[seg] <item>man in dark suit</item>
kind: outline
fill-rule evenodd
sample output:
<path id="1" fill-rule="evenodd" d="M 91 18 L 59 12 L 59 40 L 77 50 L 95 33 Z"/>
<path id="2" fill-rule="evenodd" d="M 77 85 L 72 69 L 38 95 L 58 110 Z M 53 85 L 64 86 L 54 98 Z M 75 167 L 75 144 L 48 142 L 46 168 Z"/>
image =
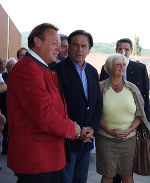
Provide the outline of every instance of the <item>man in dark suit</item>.
<path id="1" fill-rule="evenodd" d="M 87 179 L 89 161 L 90 155 L 90 151 L 93 147 L 93 142 L 92 142 L 94 134 L 98 129 L 100 124 L 100 120 L 102 111 L 102 100 L 98 80 L 98 74 L 95 68 L 89 64 L 85 62 L 85 59 L 90 50 L 93 45 L 93 40 L 90 34 L 83 30 L 78 30 L 71 33 L 68 38 L 69 47 L 68 52 L 69 50 L 69 56 L 64 60 L 54 66 L 60 78 L 64 93 L 64 96 L 67 104 L 67 108 L 68 114 L 70 118 L 78 123 L 82 129 L 81 134 L 79 140 L 74 140 L 71 144 L 71 162 L 67 164 L 63 171 L 63 183 L 86 183 Z"/>
<path id="2" fill-rule="evenodd" d="M 133 49 L 133 45 L 131 40 L 127 38 L 123 38 L 123 39 L 118 40 L 116 44 L 116 52 L 118 53 L 125 54 L 125 55 L 128 59 L 128 61 L 124 78 L 129 81 L 135 84 L 139 89 L 144 99 L 145 105 L 144 107 L 147 119 L 150 121 L 149 106 L 149 80 L 147 70 L 145 65 L 144 64 L 131 61 L 129 58 L 131 54 Z M 100 81 L 107 79 L 109 76 L 107 72 L 105 70 L 103 65 L 100 75 Z M 116 176 L 113 182 L 115 183 L 119 183 L 121 182 L 120 177 L 121 176 Z"/>

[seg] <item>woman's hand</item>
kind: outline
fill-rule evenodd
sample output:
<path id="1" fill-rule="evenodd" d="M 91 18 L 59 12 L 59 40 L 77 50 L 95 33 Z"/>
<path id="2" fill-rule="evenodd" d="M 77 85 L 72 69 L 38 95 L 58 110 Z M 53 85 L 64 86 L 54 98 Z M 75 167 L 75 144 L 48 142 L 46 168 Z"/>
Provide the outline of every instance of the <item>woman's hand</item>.
<path id="1" fill-rule="evenodd" d="M 115 137 L 119 140 L 126 140 L 128 135 L 130 134 L 132 130 L 129 128 L 125 130 L 119 129 L 121 128 L 117 128 L 115 129 L 111 129 L 110 131 L 110 135 L 114 136 Z"/>
<path id="2" fill-rule="evenodd" d="M 118 128 L 114 129 L 110 129 L 108 132 L 109 135 L 110 133 L 110 135 L 115 137 L 118 138 L 120 137 L 120 134 L 122 129 Z"/>

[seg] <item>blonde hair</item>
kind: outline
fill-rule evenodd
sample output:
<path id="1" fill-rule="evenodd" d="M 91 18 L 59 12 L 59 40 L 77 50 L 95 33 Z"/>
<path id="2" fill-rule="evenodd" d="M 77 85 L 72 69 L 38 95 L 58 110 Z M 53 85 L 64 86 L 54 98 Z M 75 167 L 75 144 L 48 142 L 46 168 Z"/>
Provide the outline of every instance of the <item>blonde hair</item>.
<path id="1" fill-rule="evenodd" d="M 6 62 L 6 59 L 0 57 L 0 65 L 4 62 Z"/>
<path id="2" fill-rule="evenodd" d="M 124 55 L 117 53 L 115 53 L 111 55 L 106 59 L 105 66 L 104 66 L 107 73 L 110 75 L 112 71 L 112 66 L 114 65 L 122 62 L 122 59 L 124 61 L 127 66 L 127 59 Z"/>

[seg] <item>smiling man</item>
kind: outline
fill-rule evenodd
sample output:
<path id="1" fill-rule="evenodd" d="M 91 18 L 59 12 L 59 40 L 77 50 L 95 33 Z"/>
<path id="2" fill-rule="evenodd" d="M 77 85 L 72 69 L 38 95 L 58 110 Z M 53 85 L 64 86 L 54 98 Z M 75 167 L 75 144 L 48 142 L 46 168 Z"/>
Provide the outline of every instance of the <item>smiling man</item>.
<path id="1" fill-rule="evenodd" d="M 65 140 L 67 138 L 71 139 L 78 138 L 80 134 L 80 127 L 68 118 L 64 100 L 62 101 L 62 95 L 56 73 L 55 71 L 49 71 L 48 64 L 55 62 L 59 51 L 60 51 L 60 39 L 57 31 L 59 30 L 52 24 L 45 23 L 39 25 L 33 29 L 28 38 L 28 45 L 30 49 L 17 63 L 13 68 L 8 79 L 8 88 L 7 92 L 8 106 L 8 130 L 9 140 L 7 161 L 8 163 L 8 167 L 13 170 L 18 178 L 18 183 L 60 183 L 59 176 L 60 175 L 59 170 L 63 169 L 66 163 Z"/>
<path id="2" fill-rule="evenodd" d="M 81 132 L 79 140 L 75 140 L 71 142 L 71 162 L 68 162 L 66 166 L 63 171 L 63 176 L 62 183 L 86 183 L 87 179 L 88 169 L 89 163 L 90 151 L 93 147 L 93 137 L 99 127 L 102 109 L 102 103 L 99 85 L 98 80 L 98 74 L 95 68 L 86 62 L 85 59 L 93 45 L 93 40 L 91 34 L 83 30 L 78 30 L 71 33 L 68 37 L 68 42 L 69 46 L 68 50 L 69 56 L 64 60 L 54 66 L 60 78 L 62 85 L 67 106 L 68 116 L 69 114 L 70 119 L 77 121 L 81 128 Z"/>

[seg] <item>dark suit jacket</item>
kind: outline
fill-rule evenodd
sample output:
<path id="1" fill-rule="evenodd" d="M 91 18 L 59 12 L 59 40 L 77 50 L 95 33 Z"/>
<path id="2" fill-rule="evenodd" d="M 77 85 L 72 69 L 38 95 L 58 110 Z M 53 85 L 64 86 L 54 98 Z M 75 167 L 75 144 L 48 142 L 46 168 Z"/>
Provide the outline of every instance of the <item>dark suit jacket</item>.
<path id="1" fill-rule="evenodd" d="M 128 65 L 127 68 L 127 80 L 131 82 L 136 85 L 139 89 L 144 99 L 145 105 L 144 109 L 145 109 L 146 116 L 148 120 L 149 121 L 150 121 L 149 106 L 149 80 L 147 70 L 145 65 L 141 63 L 134 62 L 130 60 Z M 109 76 L 107 72 L 105 70 L 103 65 L 100 75 L 100 81 L 107 79 Z"/>
<path id="2" fill-rule="evenodd" d="M 75 121 L 79 124 L 81 128 L 85 126 L 91 126 L 95 131 L 96 132 L 99 128 L 102 110 L 102 97 L 101 97 L 99 85 L 98 80 L 98 74 L 95 68 L 89 64 L 87 64 L 85 71 L 86 71 L 86 75 L 88 84 L 88 101 L 86 98 L 83 87 L 82 82 L 76 69 L 69 57 L 67 57 L 67 58 L 54 66 L 54 68 L 57 72 L 57 73 L 60 78 L 64 94 L 64 95 L 67 105 L 68 116 L 74 121 Z M 78 140 L 74 140 L 76 141 L 71 142 L 71 148 L 72 152 L 80 151 L 81 150 L 85 150 L 87 151 L 93 148 L 93 143 L 83 143 Z"/>

